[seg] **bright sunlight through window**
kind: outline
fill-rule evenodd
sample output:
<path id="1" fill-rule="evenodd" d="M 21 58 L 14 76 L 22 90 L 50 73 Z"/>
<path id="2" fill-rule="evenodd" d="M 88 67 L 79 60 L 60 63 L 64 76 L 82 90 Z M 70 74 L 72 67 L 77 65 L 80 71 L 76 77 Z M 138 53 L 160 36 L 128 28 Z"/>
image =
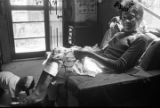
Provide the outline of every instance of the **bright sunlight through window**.
<path id="1" fill-rule="evenodd" d="M 158 18 L 154 16 L 145 10 L 144 13 L 144 21 L 148 28 L 150 29 L 159 27 L 160 23 L 160 17 Z M 142 4 L 147 8 L 153 12 L 157 15 L 160 15 L 160 0 L 141 0 Z"/>

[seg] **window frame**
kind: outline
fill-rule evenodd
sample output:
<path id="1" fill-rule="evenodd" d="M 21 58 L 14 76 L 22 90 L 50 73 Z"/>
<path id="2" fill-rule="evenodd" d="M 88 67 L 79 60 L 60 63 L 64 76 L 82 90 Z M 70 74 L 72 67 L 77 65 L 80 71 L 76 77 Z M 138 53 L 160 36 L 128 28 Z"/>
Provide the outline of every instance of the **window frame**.
<path id="1" fill-rule="evenodd" d="M 8 4 L 9 12 L 8 10 L 9 14 L 8 15 L 9 19 L 9 23 L 8 21 L 9 27 L 9 32 L 10 32 L 9 34 L 11 37 L 9 41 L 10 41 L 11 54 L 11 58 L 14 59 L 23 59 L 44 57 L 45 56 L 45 52 L 48 51 L 49 51 L 50 47 L 49 44 L 50 46 L 49 35 L 50 35 L 49 32 L 49 11 L 48 0 L 44 0 L 44 5 L 40 6 L 32 5 L 34 6 L 26 5 L 28 6 L 24 5 L 26 6 L 21 5 L 23 6 L 17 5 L 11 6 L 10 1 L 11 0 L 7 0 Z M 35 10 L 40 10 L 44 11 L 44 30 L 45 38 L 44 36 L 46 45 L 46 48 L 45 49 L 47 50 L 43 51 L 36 52 L 20 53 L 16 53 L 15 49 L 14 36 L 13 29 L 12 14 L 12 10 L 26 10 L 26 11 L 30 10 L 37 11 Z"/>
<path id="2" fill-rule="evenodd" d="M 143 0 L 142 1 L 138 1 L 138 3 L 144 8 L 144 12 L 145 11 L 151 15 L 156 18 L 160 21 L 160 15 L 159 15 L 155 12 L 150 9 L 143 4 Z M 156 27 L 151 28 L 153 27 L 150 28 L 149 26 L 149 29 L 155 29 Z M 152 2 L 153 4 L 153 1 Z"/>

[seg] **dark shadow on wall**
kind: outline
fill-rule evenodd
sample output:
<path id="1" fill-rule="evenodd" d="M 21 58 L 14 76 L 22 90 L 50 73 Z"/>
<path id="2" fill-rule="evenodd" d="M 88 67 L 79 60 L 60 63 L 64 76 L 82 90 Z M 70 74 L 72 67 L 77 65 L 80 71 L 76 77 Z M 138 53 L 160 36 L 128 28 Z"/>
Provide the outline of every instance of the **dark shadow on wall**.
<path id="1" fill-rule="evenodd" d="M 114 6 L 114 5 L 117 0 L 103 0 L 102 2 L 98 4 L 98 16 L 99 30 L 99 34 L 100 32 L 103 38 L 103 34 L 104 35 L 106 30 L 109 28 L 108 23 L 111 19 L 113 17 L 119 15 L 118 12 L 118 11 Z"/>

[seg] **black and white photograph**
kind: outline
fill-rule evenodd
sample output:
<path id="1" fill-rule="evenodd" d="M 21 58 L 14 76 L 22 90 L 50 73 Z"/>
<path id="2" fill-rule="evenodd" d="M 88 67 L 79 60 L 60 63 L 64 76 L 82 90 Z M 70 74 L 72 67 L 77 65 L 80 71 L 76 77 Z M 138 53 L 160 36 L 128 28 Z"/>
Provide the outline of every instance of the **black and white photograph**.
<path id="1" fill-rule="evenodd" d="M 93 107 L 145 107 L 160 106 L 160 33 L 160 0 L 0 0 L 0 107 Z"/>

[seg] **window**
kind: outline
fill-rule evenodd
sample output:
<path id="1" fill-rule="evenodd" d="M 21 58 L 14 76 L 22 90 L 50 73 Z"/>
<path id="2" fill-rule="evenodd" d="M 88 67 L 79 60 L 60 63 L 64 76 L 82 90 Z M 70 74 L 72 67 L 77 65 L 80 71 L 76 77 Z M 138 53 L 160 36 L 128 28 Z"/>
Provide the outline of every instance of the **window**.
<path id="1" fill-rule="evenodd" d="M 26 6 L 29 5 L 34 6 L 32 5 L 39 6 L 43 6 L 44 3 L 43 0 L 10 0 L 10 4 L 13 5 L 17 5 L 21 6 L 22 5 Z"/>
<path id="2" fill-rule="evenodd" d="M 54 49 L 55 47 L 59 47 L 63 46 L 63 42 L 62 15 L 62 6 L 63 0 L 8 0 L 10 1 L 11 11 L 12 21 L 13 39 L 14 47 L 12 53 L 17 57 L 19 57 L 19 55 L 33 53 L 37 53 L 41 52 L 44 54 L 45 51 Z"/>
<path id="3" fill-rule="evenodd" d="M 43 0 L 10 0 L 11 10 L 12 19 L 13 33 L 14 43 L 15 49 L 15 53 L 22 53 L 35 52 L 44 51 L 46 50 L 45 35 L 45 29 L 44 12 L 44 5 Z"/>
<path id="4" fill-rule="evenodd" d="M 144 21 L 148 28 L 150 29 L 159 27 L 160 23 L 160 15 L 159 17 L 160 13 L 160 0 L 140 0 L 141 2 L 145 7 L 153 12 L 154 12 L 154 14 L 158 17 L 156 17 L 152 14 L 146 10 L 144 12 Z"/>

